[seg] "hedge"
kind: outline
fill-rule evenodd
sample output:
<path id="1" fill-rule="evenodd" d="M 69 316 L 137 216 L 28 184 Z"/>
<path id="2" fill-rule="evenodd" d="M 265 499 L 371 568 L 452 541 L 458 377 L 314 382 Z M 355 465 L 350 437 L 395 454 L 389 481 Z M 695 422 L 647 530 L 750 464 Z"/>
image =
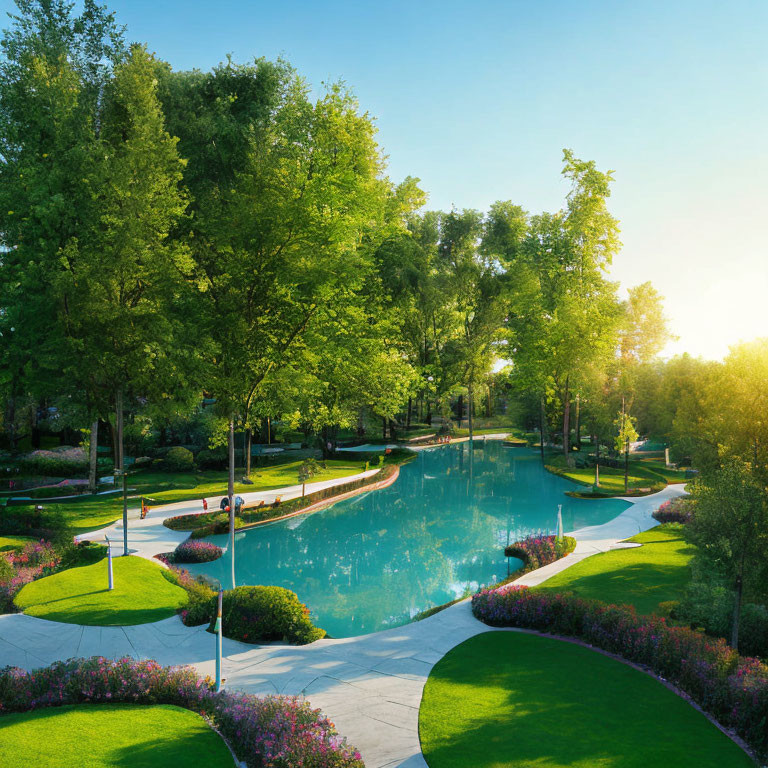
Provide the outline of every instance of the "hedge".
<path id="1" fill-rule="evenodd" d="M 610 605 L 597 600 L 587 600 L 566 595 L 535 591 L 513 586 L 483 590 L 472 597 L 472 610 L 476 618 L 492 626 L 505 627 L 522 627 L 558 635 L 579 638 L 594 646 L 652 670 L 658 676 L 673 683 L 703 709 L 715 717 L 724 727 L 731 728 L 764 760 L 768 755 L 768 666 L 755 658 L 741 657 L 721 639 L 716 640 L 694 630 L 668 625 L 664 618 L 638 616 L 631 606 Z"/>
<path id="2" fill-rule="evenodd" d="M 237 757 L 252 768 L 364 768 L 360 754 L 338 735 L 333 724 L 319 711 L 297 697 L 271 696 L 262 697 L 229 691 L 214 692 L 210 678 L 201 678 L 191 667 L 164 667 L 152 660 L 139 661 L 132 659 L 108 660 L 101 656 L 85 659 L 73 659 L 29 672 L 11 666 L 0 670 L 0 713 L 23 712 L 69 704 L 92 703 L 170 704 L 188 709 L 208 719 L 227 741 Z"/>
<path id="3" fill-rule="evenodd" d="M 355 491 L 391 478 L 399 470 L 396 464 L 387 464 L 374 475 L 321 489 L 309 494 L 282 502 L 254 507 L 245 507 L 236 518 L 236 528 L 289 515 L 327 499 Z M 174 530 L 191 530 L 190 537 L 196 539 L 214 535 L 227 533 L 229 529 L 229 517 L 227 513 L 215 512 L 196 514 L 182 515 L 166 519 L 163 525 Z"/>

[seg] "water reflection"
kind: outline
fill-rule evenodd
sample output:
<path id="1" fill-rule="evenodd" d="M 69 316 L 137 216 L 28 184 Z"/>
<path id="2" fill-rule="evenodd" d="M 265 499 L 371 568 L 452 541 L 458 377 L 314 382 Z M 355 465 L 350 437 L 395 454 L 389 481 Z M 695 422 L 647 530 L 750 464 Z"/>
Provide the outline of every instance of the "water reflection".
<path id="1" fill-rule="evenodd" d="M 362 634 L 406 623 L 418 612 L 453 599 L 483 584 L 493 583 L 507 575 L 509 564 L 503 554 L 504 546 L 531 532 L 554 531 L 558 503 L 563 505 L 563 519 L 566 531 L 609 521 L 630 505 L 623 501 L 573 499 L 563 494 L 575 485 L 544 470 L 534 450 L 505 447 L 500 441 L 488 441 L 471 448 L 465 443 L 422 452 L 417 459 L 401 468 L 400 477 L 391 487 L 348 499 L 324 510 L 237 535 L 237 575 L 239 584 L 271 584 L 291 588 L 308 605 L 317 624 L 336 637 Z M 226 580 L 229 566 L 226 557 L 216 562 L 192 567 L 195 571 Z M 223 546 L 226 537 L 212 537 Z"/>

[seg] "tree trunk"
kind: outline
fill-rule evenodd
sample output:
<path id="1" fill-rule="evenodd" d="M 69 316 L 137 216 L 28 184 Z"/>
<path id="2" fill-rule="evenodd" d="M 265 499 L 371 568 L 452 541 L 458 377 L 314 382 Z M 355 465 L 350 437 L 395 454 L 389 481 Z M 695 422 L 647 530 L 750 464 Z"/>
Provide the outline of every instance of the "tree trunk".
<path id="1" fill-rule="evenodd" d="M 386 417 L 382 417 L 382 438 L 385 439 L 387 438 L 387 421 Z"/>
<path id="2" fill-rule="evenodd" d="M 732 622 L 731 645 L 735 650 L 738 650 L 739 630 L 743 586 L 741 573 L 736 578 L 734 608 Z"/>
<path id="3" fill-rule="evenodd" d="M 628 438 L 625 438 L 624 442 L 625 452 L 624 460 L 625 470 L 624 476 L 625 482 L 624 481 L 625 488 L 625 494 L 628 493 L 628 454 L 629 444 Z M 623 395 L 622 400 L 622 406 L 620 428 L 622 433 L 626 433 L 626 426 L 625 421 L 626 417 L 625 404 L 625 399 Z"/>
<path id="4" fill-rule="evenodd" d="M 566 464 L 570 467 L 570 402 L 569 379 L 567 375 L 565 382 L 565 388 L 563 400 L 563 452 L 566 459 Z"/>
<path id="5" fill-rule="evenodd" d="M 473 383 L 470 381 L 468 388 L 468 421 L 469 437 L 470 445 L 472 445 L 473 439 Z"/>
<path id="6" fill-rule="evenodd" d="M 581 427 L 580 420 L 580 397 L 577 393 L 575 404 L 575 423 L 576 443 L 576 447 L 579 451 L 581 447 L 580 428 Z"/>
<path id="7" fill-rule="evenodd" d="M 268 415 L 267 420 L 267 444 L 271 446 L 271 419 Z"/>
<path id="8" fill-rule="evenodd" d="M 545 404 L 545 398 L 542 394 L 540 402 L 540 448 L 542 463 L 545 459 L 545 425 L 546 421 Z"/>
<path id="9" fill-rule="evenodd" d="M 594 485 L 599 488 L 599 452 L 600 448 L 599 443 L 599 436 L 595 436 L 596 452 L 595 477 Z"/>
<path id="10" fill-rule="evenodd" d="M 486 390 L 486 417 L 492 417 L 491 389 L 489 385 Z"/>
<path id="11" fill-rule="evenodd" d="M 412 408 L 412 397 L 409 396 L 408 401 L 408 405 L 406 423 L 406 429 L 409 429 L 411 424 Z"/>
<path id="12" fill-rule="evenodd" d="M 431 401 L 430 399 L 427 399 L 426 404 L 426 424 L 431 427 L 432 422 Z"/>
<path id="13" fill-rule="evenodd" d="M 116 449 L 115 464 L 115 468 L 121 471 L 124 469 L 123 438 L 123 394 L 121 389 L 118 389 L 116 396 L 116 410 L 115 445 Z"/>
<path id="14" fill-rule="evenodd" d="M 229 468 L 228 487 L 229 515 L 229 545 L 231 564 L 231 577 L 232 589 L 236 588 L 235 567 L 235 499 L 234 495 L 235 475 L 235 454 L 234 431 L 234 417 L 230 417 L 228 439 Z"/>
<path id="15" fill-rule="evenodd" d="M 250 427 L 246 429 L 245 436 L 245 478 L 250 479 L 251 469 L 252 431 Z"/>
<path id="16" fill-rule="evenodd" d="M 89 482 L 88 487 L 91 492 L 97 491 L 97 473 L 98 441 L 98 430 L 99 422 L 97 418 L 91 425 L 89 441 Z"/>
<path id="17" fill-rule="evenodd" d="M 461 393 L 458 398 L 457 409 L 457 415 L 459 424 L 459 428 L 461 428 L 464 412 L 464 401 L 463 396 Z"/>

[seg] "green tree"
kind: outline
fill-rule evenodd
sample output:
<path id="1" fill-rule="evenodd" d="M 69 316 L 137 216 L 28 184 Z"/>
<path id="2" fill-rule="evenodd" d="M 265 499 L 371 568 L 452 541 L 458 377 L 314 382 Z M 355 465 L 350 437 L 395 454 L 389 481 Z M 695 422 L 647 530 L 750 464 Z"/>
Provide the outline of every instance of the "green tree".
<path id="1" fill-rule="evenodd" d="M 686 537 L 697 546 L 697 554 L 726 581 L 734 595 L 734 607 L 731 632 L 731 646 L 738 648 L 741 606 L 744 589 L 749 583 L 765 585 L 768 575 L 765 553 L 768 542 L 768 498 L 764 485 L 756 479 L 750 467 L 735 459 L 728 459 L 723 466 L 701 481 L 694 484 L 692 495 L 696 503 L 693 521 L 686 526 Z"/>

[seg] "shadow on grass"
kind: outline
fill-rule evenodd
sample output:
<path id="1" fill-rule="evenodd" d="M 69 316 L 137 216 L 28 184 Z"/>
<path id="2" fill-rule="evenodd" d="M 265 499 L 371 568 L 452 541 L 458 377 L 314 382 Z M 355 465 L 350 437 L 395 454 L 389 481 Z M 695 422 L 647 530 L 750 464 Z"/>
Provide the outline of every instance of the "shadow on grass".
<path id="1" fill-rule="evenodd" d="M 148 609 L 79 609 L 75 611 L 55 610 L 35 611 L 36 606 L 24 612 L 28 615 L 47 620 L 79 625 L 113 627 L 145 624 L 162 620 L 175 615 L 176 609 L 163 607 Z"/>
<path id="2" fill-rule="evenodd" d="M 648 614 L 656 612 L 660 602 L 678 600 L 682 598 L 686 586 L 690 579 L 690 570 L 688 564 L 672 565 L 653 563 L 620 564 L 615 568 L 596 573 L 573 573 L 573 580 L 563 580 L 551 585 L 545 582 L 535 589 L 552 593 L 568 592 L 584 598 L 597 599 L 612 603 L 633 605 L 640 614 Z"/>
<path id="3" fill-rule="evenodd" d="M 588 649 L 550 639 L 516 633 L 489 632 L 461 644 L 436 665 L 429 679 L 420 711 L 420 732 L 424 753 L 430 768 L 500 768 L 528 768 L 536 766 L 551 768 L 645 768 L 649 766 L 675 766 L 679 768 L 740 768 L 752 765 L 748 757 L 689 704 L 645 674 Z"/>

